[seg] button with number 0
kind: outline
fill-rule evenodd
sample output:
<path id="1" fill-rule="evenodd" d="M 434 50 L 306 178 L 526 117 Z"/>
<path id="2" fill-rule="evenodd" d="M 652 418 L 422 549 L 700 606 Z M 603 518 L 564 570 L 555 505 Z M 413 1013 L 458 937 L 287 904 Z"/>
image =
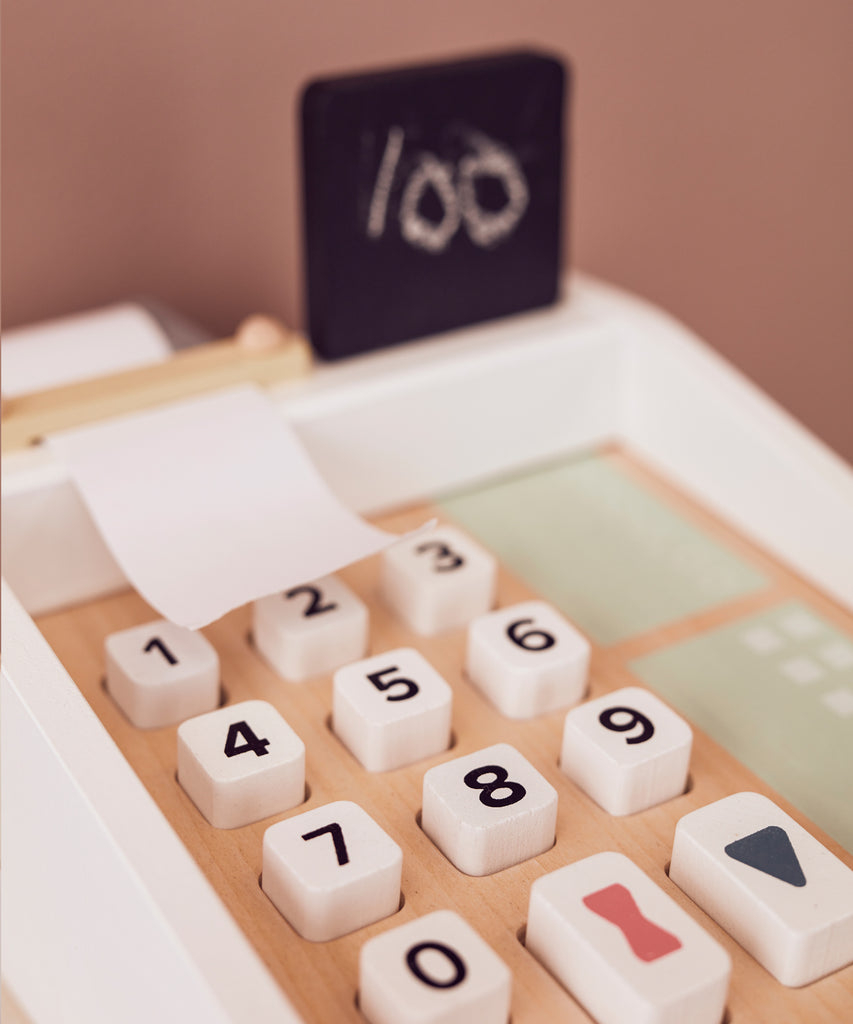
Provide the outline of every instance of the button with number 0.
<path id="1" fill-rule="evenodd" d="M 541 601 L 529 601 L 489 613 L 474 620 L 469 627 L 466 666 L 469 678 L 505 716 L 520 719 L 530 717 L 577 703 L 585 694 L 591 646 L 584 636 L 550 605 Z"/>
<path id="2" fill-rule="evenodd" d="M 349 587 L 334 575 L 256 600 L 253 605 L 253 641 L 260 654 L 277 673 L 288 681 L 297 682 L 332 671 L 340 666 L 363 656 L 367 647 L 369 614 L 366 606 Z"/>
<path id="3" fill-rule="evenodd" d="M 391 770 L 446 750 L 450 741 L 452 693 L 450 686 L 419 652 L 411 648 L 402 648 L 380 654 L 340 669 L 335 673 L 333 699 L 333 730 L 369 772 Z"/>
<path id="4" fill-rule="evenodd" d="M 557 792 L 535 768 L 513 746 L 499 744 L 439 765 L 425 773 L 423 785 L 422 826 L 425 832 L 459 870 L 474 876 L 490 874 L 546 851 L 554 844 L 557 812 Z"/>
<path id="5" fill-rule="evenodd" d="M 178 781 L 208 821 L 217 828 L 236 828 L 289 809 L 303 802 L 305 791 L 305 748 L 302 741 L 272 705 L 259 699 L 227 706 L 184 722 L 178 729 Z"/>
<path id="6" fill-rule="evenodd" d="M 373 938 L 362 946 L 359 968 L 359 1008 L 371 1024 L 505 1024 L 510 1010 L 511 974 L 506 965 L 483 939 L 457 913 L 441 910 L 416 919 Z"/>
<path id="7" fill-rule="evenodd" d="M 456 527 L 442 526 L 434 530 L 404 539 L 383 552 L 381 578 L 382 591 L 386 603 L 416 632 L 422 635 L 431 635 L 464 625 L 493 606 L 496 586 L 496 559 Z"/>
<path id="8" fill-rule="evenodd" d="M 218 657 L 214 648 L 202 634 L 163 619 L 112 634 L 105 640 L 106 685 L 110 694 L 134 725 L 144 728 L 168 726 L 216 707 L 219 702 L 220 679 Z"/>
<path id="9" fill-rule="evenodd" d="M 686 785 L 692 744 L 692 731 L 685 721 L 653 694 L 639 687 L 628 687 L 580 705 L 567 712 L 564 726 L 561 757 L 561 769 L 603 808 L 613 815 L 624 815 L 641 811 L 683 793 Z"/>
<path id="10" fill-rule="evenodd" d="M 340 801 L 312 809 L 271 826 L 264 834 L 262 888 L 279 911 L 302 936 L 312 941 L 326 941 L 341 936 L 396 912 L 399 908 L 403 850 L 359 805 L 348 801 Z"/>

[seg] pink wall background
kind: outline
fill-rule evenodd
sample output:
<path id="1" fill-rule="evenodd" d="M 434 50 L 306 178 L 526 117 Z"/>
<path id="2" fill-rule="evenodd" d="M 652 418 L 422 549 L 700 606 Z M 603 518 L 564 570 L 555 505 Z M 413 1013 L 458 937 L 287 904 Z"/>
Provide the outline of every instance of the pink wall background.
<path id="1" fill-rule="evenodd" d="M 12 325 L 145 294 L 165 300 L 223 336 L 248 312 L 263 310 L 302 323 L 302 277 L 295 113 L 300 86 L 312 76 L 522 44 L 542 46 L 571 59 L 576 73 L 571 248 L 573 264 L 646 295 L 682 318 L 848 459 L 853 461 L 853 196 L 853 60 L 853 5 L 847 0 L 462 0 L 323 0 L 314 4 L 271 0 L 74 0 L 5 0 L 3 12 L 2 258 L 5 324 Z"/>

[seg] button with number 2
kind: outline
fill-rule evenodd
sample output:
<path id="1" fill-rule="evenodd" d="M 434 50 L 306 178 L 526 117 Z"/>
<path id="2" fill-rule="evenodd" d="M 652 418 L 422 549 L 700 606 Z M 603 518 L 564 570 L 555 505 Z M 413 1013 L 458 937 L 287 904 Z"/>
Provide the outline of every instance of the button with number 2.
<path id="1" fill-rule="evenodd" d="M 252 700 L 224 707 L 182 723 L 178 730 L 178 781 L 208 821 L 217 828 L 236 828 L 294 807 L 303 801 L 305 792 L 305 748 L 302 741 L 272 705 L 261 700 Z"/>

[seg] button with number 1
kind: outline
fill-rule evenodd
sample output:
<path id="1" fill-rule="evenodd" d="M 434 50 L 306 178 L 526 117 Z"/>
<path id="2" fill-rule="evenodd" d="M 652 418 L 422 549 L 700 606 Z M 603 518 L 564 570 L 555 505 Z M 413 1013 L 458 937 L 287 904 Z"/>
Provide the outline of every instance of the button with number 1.
<path id="1" fill-rule="evenodd" d="M 252 700 L 224 707 L 182 723 L 178 730 L 178 781 L 208 821 L 217 828 L 236 828 L 289 809 L 304 801 L 305 790 L 305 748 L 302 741 L 274 707 L 265 701 Z"/>

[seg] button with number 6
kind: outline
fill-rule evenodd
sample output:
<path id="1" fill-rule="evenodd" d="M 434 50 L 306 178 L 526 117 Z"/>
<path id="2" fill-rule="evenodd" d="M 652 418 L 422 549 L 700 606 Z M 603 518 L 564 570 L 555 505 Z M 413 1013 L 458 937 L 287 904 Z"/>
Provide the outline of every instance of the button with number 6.
<path id="1" fill-rule="evenodd" d="M 178 728 L 178 781 L 208 821 L 217 828 L 236 828 L 289 809 L 304 801 L 305 790 L 305 748 L 302 741 L 274 707 L 265 701 L 251 700 L 222 708 L 186 721 Z"/>
<path id="2" fill-rule="evenodd" d="M 585 694 L 590 656 L 590 645 L 586 638 L 551 605 L 541 601 L 529 601 L 483 615 L 472 622 L 469 628 L 466 661 L 466 670 L 471 681 L 505 716 L 517 719 L 528 718 L 577 703 Z"/>
<path id="3" fill-rule="evenodd" d="M 561 770 L 611 815 L 625 815 L 638 812 L 681 794 L 686 786 L 692 743 L 692 731 L 686 722 L 655 695 L 639 687 L 628 687 L 580 705 L 568 712 L 565 720 L 561 756 Z"/>

